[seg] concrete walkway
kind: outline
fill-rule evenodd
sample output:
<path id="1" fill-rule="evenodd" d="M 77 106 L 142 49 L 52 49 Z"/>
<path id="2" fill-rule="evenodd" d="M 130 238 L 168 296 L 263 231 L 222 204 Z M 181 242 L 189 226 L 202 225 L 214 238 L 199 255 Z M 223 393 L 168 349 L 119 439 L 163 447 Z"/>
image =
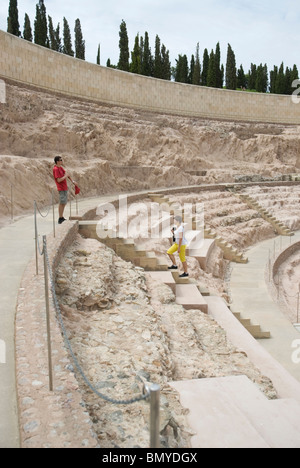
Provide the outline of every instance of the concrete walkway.
<path id="1" fill-rule="evenodd" d="M 271 331 L 271 338 L 258 341 L 262 346 L 293 376 L 300 382 L 300 364 L 293 363 L 292 355 L 295 350 L 292 346 L 293 342 L 300 339 L 300 335 L 293 325 L 283 313 L 276 301 L 277 298 L 272 296 L 266 283 L 265 278 L 266 265 L 268 264 L 270 252 L 273 256 L 274 250 L 274 238 L 260 243 L 246 252 L 249 259 L 249 264 L 233 264 L 233 269 L 231 277 L 231 293 L 233 302 L 232 309 L 237 312 L 241 312 L 243 317 L 251 319 L 253 323 L 259 323 L 263 330 Z M 276 258 L 279 254 L 281 244 L 283 249 L 286 248 L 291 244 L 300 240 L 300 232 L 298 231 L 291 239 L 288 237 L 276 237 Z"/>
<path id="2" fill-rule="evenodd" d="M 20 219 L 0 229 L 0 295 L 1 299 L 0 310 L 0 448 L 18 448 L 20 444 L 19 437 L 15 368 L 15 332 L 14 328 L 17 299 L 22 277 L 27 265 L 34 254 L 34 219 L 33 214 Z M 118 199 L 118 195 L 79 200 L 79 213 L 84 213 L 101 203 L 108 202 Z M 40 236 L 49 234 L 53 228 L 52 212 L 47 218 L 41 218 L 38 214 L 38 231 Z M 69 216 L 69 207 L 66 208 L 65 217 Z M 137 194 L 148 194 L 147 190 Z M 55 215 L 57 215 L 57 207 L 55 207 Z M 5 346 L 5 353 L 1 352 Z M 73 204 L 73 216 L 75 209 Z"/>

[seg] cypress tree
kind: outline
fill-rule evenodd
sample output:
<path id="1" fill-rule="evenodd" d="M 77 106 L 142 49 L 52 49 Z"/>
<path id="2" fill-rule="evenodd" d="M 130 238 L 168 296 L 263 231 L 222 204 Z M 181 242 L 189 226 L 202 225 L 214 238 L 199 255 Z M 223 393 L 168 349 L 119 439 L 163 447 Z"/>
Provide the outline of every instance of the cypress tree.
<path id="1" fill-rule="evenodd" d="M 165 45 L 163 44 L 161 49 L 162 63 L 162 74 L 161 78 L 165 80 L 170 80 L 171 78 L 171 63 L 169 57 L 169 51 L 167 50 Z"/>
<path id="2" fill-rule="evenodd" d="M 195 67 L 195 57 L 192 53 L 190 64 L 189 74 L 188 83 L 192 84 L 193 80 L 193 78 Z"/>
<path id="3" fill-rule="evenodd" d="M 141 71 L 142 75 L 143 68 L 144 52 L 144 39 L 142 35 L 140 38 L 140 57 Z"/>
<path id="4" fill-rule="evenodd" d="M 140 41 L 139 34 L 137 34 L 135 39 L 135 43 L 133 51 L 131 53 L 131 58 L 130 71 L 133 73 L 137 74 L 141 74 L 141 58 L 140 45 Z"/>
<path id="5" fill-rule="evenodd" d="M 81 27 L 81 23 L 79 19 L 76 19 L 74 33 L 75 31 L 75 57 L 82 60 L 85 60 L 85 42 L 83 39 L 82 31 Z"/>
<path id="6" fill-rule="evenodd" d="M 55 37 L 56 51 L 61 53 L 63 52 L 62 43 L 60 35 L 60 24 L 59 22 L 55 31 Z"/>
<path id="7" fill-rule="evenodd" d="M 47 47 L 49 46 L 48 33 L 47 21 L 46 8 L 44 2 L 44 0 L 39 0 L 39 2 L 36 6 L 36 16 L 34 26 L 35 29 L 34 34 L 35 43 L 42 46 Z"/>
<path id="8" fill-rule="evenodd" d="M 30 19 L 27 13 L 25 14 L 24 25 L 23 38 L 28 41 L 31 42 L 33 41 L 32 29 L 31 26 Z"/>
<path id="9" fill-rule="evenodd" d="M 48 16 L 49 34 L 49 45 L 51 50 L 53 50 L 57 51 L 56 37 L 55 32 L 53 25 L 52 17 L 50 16 Z"/>
<path id="10" fill-rule="evenodd" d="M 213 50 L 212 49 L 209 59 L 209 65 L 207 79 L 207 86 L 210 87 L 216 87 L 216 73 L 215 54 Z"/>
<path id="11" fill-rule="evenodd" d="M 186 55 L 182 56 L 183 55 L 179 55 L 177 61 L 176 59 L 175 79 L 176 82 L 187 83 L 189 82 L 189 77 L 188 60 Z"/>
<path id="12" fill-rule="evenodd" d="M 97 57 L 96 61 L 97 65 L 100 65 L 101 60 L 100 59 L 100 43 L 98 46 Z"/>
<path id="13" fill-rule="evenodd" d="M 146 76 L 152 76 L 152 61 L 153 63 L 151 51 L 149 43 L 149 37 L 148 32 L 145 32 L 144 45 L 144 49 L 142 65 L 142 74 Z"/>
<path id="14" fill-rule="evenodd" d="M 203 86 L 207 86 L 207 81 L 209 65 L 209 57 L 208 50 L 206 49 L 204 50 L 203 61 L 202 79 L 202 84 Z"/>
<path id="15" fill-rule="evenodd" d="M 268 86 L 268 76 L 267 65 L 263 66 L 261 63 L 257 68 L 256 81 L 255 88 L 257 92 L 261 92 L 266 93 Z"/>
<path id="16" fill-rule="evenodd" d="M 249 80 L 248 87 L 250 90 L 254 90 L 256 89 L 257 71 L 257 67 L 255 64 L 251 63 L 251 67 L 249 73 Z"/>
<path id="17" fill-rule="evenodd" d="M 292 70 L 288 67 L 286 67 L 285 76 L 285 94 L 288 95 L 292 94 L 292 91 L 291 84 L 292 83 L 291 78 Z"/>
<path id="18" fill-rule="evenodd" d="M 160 39 L 158 35 L 156 35 L 155 44 L 155 50 L 154 65 L 153 76 L 156 78 L 162 78 L 162 64 L 161 47 L 161 43 Z"/>
<path id="19" fill-rule="evenodd" d="M 72 44 L 70 28 L 68 22 L 64 16 L 63 20 L 64 24 L 63 35 L 63 49 L 62 49 L 64 54 L 74 57 L 74 52 L 72 48 Z"/>
<path id="20" fill-rule="evenodd" d="M 237 84 L 237 79 L 236 62 L 235 55 L 230 44 L 228 44 L 227 60 L 226 69 L 226 88 L 232 90 L 236 90 Z"/>
<path id="21" fill-rule="evenodd" d="M 284 69 L 284 64 L 282 63 L 279 69 L 276 81 L 275 88 L 275 93 L 278 94 L 285 94 L 286 88 L 285 76 Z"/>
<path id="22" fill-rule="evenodd" d="M 21 36 L 19 21 L 18 16 L 18 4 L 17 0 L 10 0 L 8 12 L 7 25 L 8 23 L 7 32 L 16 36 L 19 37 Z"/>
<path id="23" fill-rule="evenodd" d="M 194 70 L 192 77 L 192 84 L 196 85 L 200 85 L 201 81 L 201 68 L 199 50 L 199 43 L 197 43 L 196 54 Z"/>
<path id="24" fill-rule="evenodd" d="M 222 88 L 223 86 L 223 80 L 221 68 L 221 54 L 219 41 L 216 46 L 216 50 L 214 58 L 215 64 L 215 87 L 218 88 Z"/>
<path id="25" fill-rule="evenodd" d="M 270 72 L 270 93 L 275 94 L 276 92 L 276 84 L 278 73 L 278 67 L 276 66 L 275 65 L 273 71 Z"/>
<path id="26" fill-rule="evenodd" d="M 243 67 L 242 65 L 241 65 L 238 71 L 237 76 L 237 88 L 241 88 L 242 89 L 247 88 L 247 82 Z"/>
<path id="27" fill-rule="evenodd" d="M 126 23 L 123 19 L 122 22 L 120 26 L 119 38 L 119 45 L 120 53 L 118 65 L 118 69 L 129 72 L 129 42 Z"/>

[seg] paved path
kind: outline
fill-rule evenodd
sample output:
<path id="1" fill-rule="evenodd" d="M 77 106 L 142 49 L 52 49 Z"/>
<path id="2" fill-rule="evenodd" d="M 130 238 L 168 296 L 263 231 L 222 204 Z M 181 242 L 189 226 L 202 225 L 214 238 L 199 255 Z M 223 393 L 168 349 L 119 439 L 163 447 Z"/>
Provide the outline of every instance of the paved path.
<path id="1" fill-rule="evenodd" d="M 231 277 L 231 293 L 233 301 L 232 309 L 237 312 L 241 312 L 243 317 L 251 319 L 253 323 L 257 323 L 261 325 L 263 330 L 271 331 L 271 339 L 258 340 L 262 346 L 300 382 L 300 364 L 293 363 L 292 354 L 295 349 L 292 348 L 292 343 L 296 340 L 300 340 L 300 334 L 284 314 L 277 303 L 275 297 L 272 297 L 265 280 L 265 272 L 269 257 L 269 252 L 274 252 L 274 238 L 260 243 L 246 252 L 249 259 L 249 264 L 233 264 L 233 271 Z M 277 255 L 279 255 L 280 243 L 284 249 L 290 245 L 290 238 L 286 237 L 278 237 L 276 240 Z M 296 242 L 300 240 L 300 230 L 292 238 L 292 243 Z"/>

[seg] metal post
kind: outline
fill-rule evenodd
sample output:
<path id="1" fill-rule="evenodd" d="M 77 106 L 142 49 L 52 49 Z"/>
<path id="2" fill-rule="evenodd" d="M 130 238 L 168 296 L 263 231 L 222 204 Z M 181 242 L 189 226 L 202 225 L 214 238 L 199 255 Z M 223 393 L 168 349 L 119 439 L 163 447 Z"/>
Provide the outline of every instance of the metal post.
<path id="1" fill-rule="evenodd" d="M 38 266 L 38 237 L 37 220 L 37 210 L 36 201 L 34 201 L 34 219 L 35 237 L 35 247 L 36 265 L 36 275 L 40 274 L 39 273 Z"/>
<path id="2" fill-rule="evenodd" d="M 54 238 L 56 237 L 55 222 L 55 214 L 54 199 L 54 192 L 52 189 L 52 203 L 53 219 L 53 232 Z"/>
<path id="3" fill-rule="evenodd" d="M 152 384 L 150 388 L 149 387 L 150 393 L 150 448 L 160 448 L 160 386 L 157 384 Z"/>
<path id="4" fill-rule="evenodd" d="M 298 297 L 297 304 L 297 322 L 299 325 L 299 315 L 300 299 L 300 283 L 299 285 Z"/>
<path id="5" fill-rule="evenodd" d="M 13 223 L 14 215 L 14 206 L 13 191 L 13 186 L 11 183 L 11 220 Z"/>
<path id="6" fill-rule="evenodd" d="M 48 359 L 49 379 L 49 390 L 53 392 L 53 382 L 52 361 L 51 338 L 50 319 L 49 297 L 48 276 L 47 261 L 46 256 L 46 252 L 47 244 L 46 237 L 44 234 L 43 239 L 43 246 L 44 268 L 45 291 L 46 312 L 47 334 Z"/>

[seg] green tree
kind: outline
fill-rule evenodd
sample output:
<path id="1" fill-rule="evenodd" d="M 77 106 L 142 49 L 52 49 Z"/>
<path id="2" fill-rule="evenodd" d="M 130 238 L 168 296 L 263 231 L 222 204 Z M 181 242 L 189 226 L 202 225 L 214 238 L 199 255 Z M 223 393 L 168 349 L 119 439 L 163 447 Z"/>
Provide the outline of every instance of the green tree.
<path id="1" fill-rule="evenodd" d="M 218 88 L 222 88 L 223 86 L 223 79 L 221 67 L 221 54 L 219 41 L 216 46 L 216 49 L 214 57 L 215 69 L 215 87 Z"/>
<path id="2" fill-rule="evenodd" d="M 278 94 L 285 94 L 286 90 L 286 80 L 284 70 L 284 64 L 283 61 L 278 71 L 278 73 L 275 86 L 275 93 Z"/>
<path id="3" fill-rule="evenodd" d="M 215 58 L 215 54 L 213 50 L 212 49 L 209 59 L 209 65 L 207 79 L 207 86 L 210 87 L 216 87 L 216 71 Z"/>
<path id="4" fill-rule="evenodd" d="M 208 50 L 206 49 L 204 50 L 203 61 L 202 78 L 202 84 L 203 86 L 207 86 L 207 81 L 209 65 L 209 57 Z"/>
<path id="5" fill-rule="evenodd" d="M 175 80 L 176 82 L 187 83 L 189 82 L 189 75 L 188 60 L 186 55 L 179 55 L 177 61 L 176 59 L 175 76 Z"/>
<path id="6" fill-rule="evenodd" d="M 257 71 L 257 67 L 255 64 L 251 63 L 251 67 L 249 72 L 248 81 L 248 87 L 250 90 L 254 90 L 256 89 Z"/>
<path id="7" fill-rule="evenodd" d="M 268 72 L 267 65 L 263 66 L 261 63 L 257 68 L 256 82 L 255 87 L 256 91 L 259 92 L 266 93 L 268 88 Z"/>
<path id="8" fill-rule="evenodd" d="M 226 88 L 232 90 L 236 90 L 237 84 L 237 77 L 236 62 L 235 55 L 230 44 L 228 44 L 227 58 L 226 71 Z"/>
<path id="9" fill-rule="evenodd" d="M 24 23 L 23 38 L 28 41 L 31 42 L 33 41 L 32 29 L 31 26 L 30 19 L 27 13 L 25 15 Z"/>
<path id="10" fill-rule="evenodd" d="M 97 65 L 100 65 L 101 61 L 100 56 L 101 52 L 100 47 L 100 43 L 98 46 L 97 57 L 96 61 Z"/>
<path id="11" fill-rule="evenodd" d="M 64 16 L 63 21 L 64 25 L 63 32 L 63 46 L 62 50 L 64 54 L 74 57 L 74 52 L 72 48 L 72 42 L 70 28 L 67 20 Z"/>
<path id="12" fill-rule="evenodd" d="M 53 22 L 52 17 L 48 15 L 49 34 L 49 46 L 51 50 L 53 50 L 58 51 L 58 47 L 56 39 L 56 33 L 53 26 Z"/>
<path id="13" fill-rule="evenodd" d="M 163 44 L 161 49 L 162 65 L 162 74 L 161 78 L 165 80 L 170 80 L 171 78 L 171 64 L 169 56 L 169 50 L 167 50 L 165 45 Z"/>
<path id="14" fill-rule="evenodd" d="M 247 81 L 246 76 L 244 72 L 243 66 L 241 65 L 238 71 L 237 76 L 237 88 L 238 88 L 242 89 L 247 88 Z"/>
<path id="15" fill-rule="evenodd" d="M 278 67 L 276 66 L 275 65 L 273 71 L 270 72 L 270 93 L 275 94 L 276 92 L 276 84 L 278 73 Z"/>
<path id="16" fill-rule="evenodd" d="M 75 57 L 82 60 L 85 60 L 85 41 L 83 40 L 83 36 L 82 32 L 81 23 L 79 19 L 76 19 L 74 33 L 75 31 Z"/>
<path id="17" fill-rule="evenodd" d="M 161 47 L 161 43 L 160 39 L 158 35 L 156 35 L 155 44 L 155 48 L 154 65 L 153 76 L 157 78 L 161 78 L 162 74 L 162 66 Z"/>
<path id="18" fill-rule="evenodd" d="M 137 74 L 141 74 L 141 60 L 140 41 L 139 34 L 137 34 L 135 40 L 134 48 L 132 52 L 131 53 L 131 57 L 130 72 Z"/>
<path id="19" fill-rule="evenodd" d="M 61 53 L 63 52 L 62 41 L 60 35 L 60 24 L 59 22 L 55 31 L 55 35 L 56 51 Z"/>
<path id="20" fill-rule="evenodd" d="M 144 44 L 143 51 L 142 70 L 142 74 L 146 76 L 152 76 L 153 65 L 153 61 L 150 47 L 149 42 L 149 37 L 148 32 L 145 32 Z"/>
<path id="21" fill-rule="evenodd" d="M 129 72 L 129 42 L 126 23 L 123 19 L 120 26 L 119 37 L 119 46 L 120 52 L 118 65 L 118 69 Z"/>
<path id="22" fill-rule="evenodd" d="M 46 8 L 44 2 L 44 0 L 39 0 L 39 2 L 36 6 L 36 16 L 34 26 L 34 35 L 35 43 L 44 47 L 49 47 L 48 30 L 47 21 Z"/>
<path id="23" fill-rule="evenodd" d="M 191 85 L 192 84 L 194 72 L 195 70 L 195 57 L 193 54 L 191 57 L 189 73 L 189 77 L 188 81 Z"/>
<path id="24" fill-rule="evenodd" d="M 7 25 L 7 32 L 16 36 L 20 38 L 21 34 L 18 16 L 18 4 L 17 0 L 10 0 L 8 12 Z"/>
<path id="25" fill-rule="evenodd" d="M 195 63 L 194 70 L 192 76 L 192 84 L 196 85 L 200 85 L 201 81 L 201 68 L 200 59 L 199 46 L 199 42 L 197 43 L 196 52 Z"/>

